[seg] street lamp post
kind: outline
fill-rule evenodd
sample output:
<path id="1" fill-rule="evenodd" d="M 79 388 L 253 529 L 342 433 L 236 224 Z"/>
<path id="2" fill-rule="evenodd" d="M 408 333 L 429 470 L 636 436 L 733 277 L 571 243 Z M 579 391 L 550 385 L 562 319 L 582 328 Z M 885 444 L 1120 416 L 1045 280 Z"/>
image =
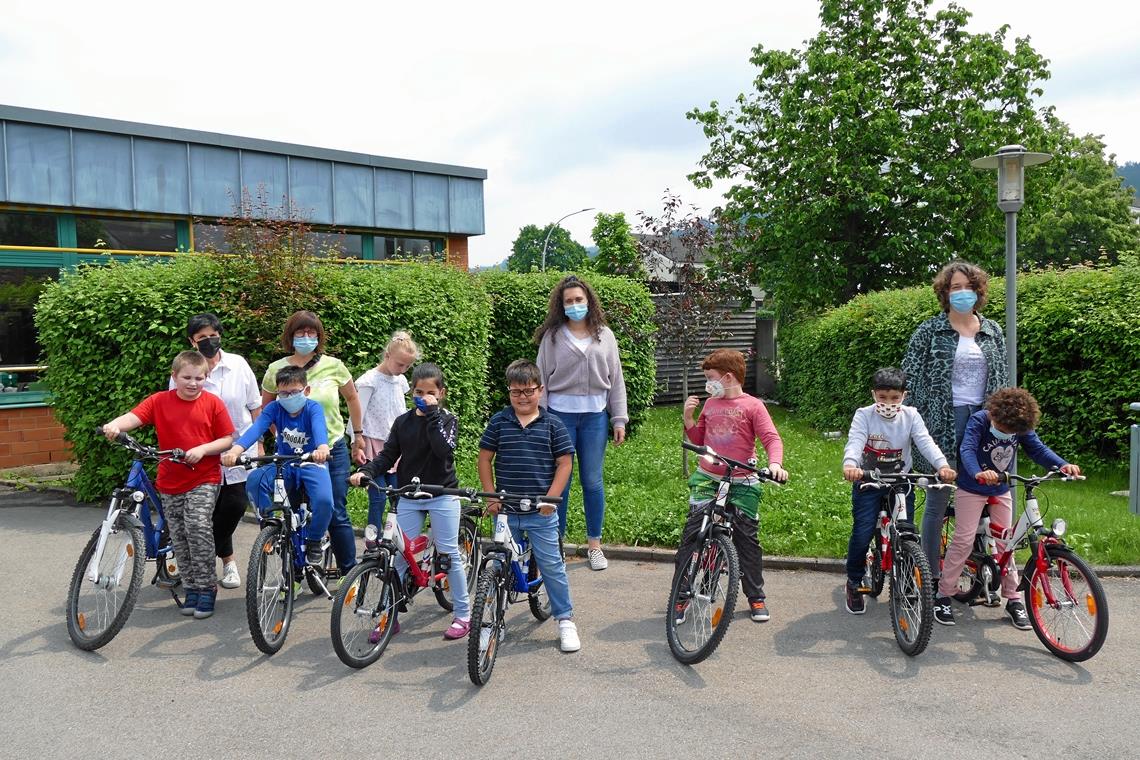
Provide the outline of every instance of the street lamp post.
<path id="1" fill-rule="evenodd" d="M 572 212 L 558 219 L 550 228 L 545 237 L 541 257 L 541 271 L 545 271 L 546 257 L 547 248 L 550 237 L 554 229 L 558 227 L 562 221 L 574 215 L 594 210 L 593 206 Z"/>

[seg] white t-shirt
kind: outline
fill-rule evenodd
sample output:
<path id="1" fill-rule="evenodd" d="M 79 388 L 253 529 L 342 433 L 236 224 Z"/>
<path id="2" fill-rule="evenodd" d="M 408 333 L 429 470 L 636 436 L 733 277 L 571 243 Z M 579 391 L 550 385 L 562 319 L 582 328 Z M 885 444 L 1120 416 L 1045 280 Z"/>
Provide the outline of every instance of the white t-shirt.
<path id="1" fill-rule="evenodd" d="M 355 380 L 363 416 L 362 424 L 363 434 L 367 437 L 386 441 L 395 419 L 407 411 L 406 395 L 410 389 L 407 379 L 402 375 L 388 375 L 372 367 Z"/>
<path id="2" fill-rule="evenodd" d="M 951 383 L 952 389 L 952 402 L 954 406 L 980 405 L 984 398 L 988 369 L 986 360 L 974 337 L 967 337 L 960 334 L 953 362 Z"/>

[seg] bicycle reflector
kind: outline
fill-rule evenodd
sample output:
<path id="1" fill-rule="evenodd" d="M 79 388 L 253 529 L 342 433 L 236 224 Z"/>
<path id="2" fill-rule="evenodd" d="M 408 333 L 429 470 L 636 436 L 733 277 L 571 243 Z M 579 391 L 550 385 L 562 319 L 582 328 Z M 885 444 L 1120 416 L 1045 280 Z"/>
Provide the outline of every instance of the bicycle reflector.
<path id="1" fill-rule="evenodd" d="M 1052 533 L 1055 537 L 1062 537 L 1067 530 L 1067 522 L 1062 518 L 1056 518 L 1053 522 L 1051 527 Z"/>

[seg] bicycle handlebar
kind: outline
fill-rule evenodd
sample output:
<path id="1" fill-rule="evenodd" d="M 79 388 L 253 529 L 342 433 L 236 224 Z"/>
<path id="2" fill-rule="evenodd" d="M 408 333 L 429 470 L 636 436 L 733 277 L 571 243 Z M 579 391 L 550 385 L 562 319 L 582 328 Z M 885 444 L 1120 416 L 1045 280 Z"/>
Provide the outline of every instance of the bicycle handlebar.
<path id="1" fill-rule="evenodd" d="M 1084 480 L 1087 478 L 1082 475 L 1075 476 L 1064 473 L 1059 469 L 1053 469 L 1048 471 L 1044 475 L 1032 476 L 1023 476 L 1010 472 L 1001 473 L 999 478 L 1001 482 L 1008 484 L 1012 481 L 1020 482 L 1026 485 L 1035 486 L 1042 482 L 1050 480 L 1070 481 L 1079 480 Z"/>
<path id="2" fill-rule="evenodd" d="M 235 466 L 240 466 L 250 468 L 259 464 L 272 464 L 296 462 L 307 462 L 311 461 L 313 452 L 308 452 L 299 455 L 295 454 L 288 455 L 284 454 L 275 454 L 259 456 L 250 456 L 243 454 L 239 456 Z"/>
<path id="3" fill-rule="evenodd" d="M 191 466 L 182 460 L 185 456 L 185 451 L 178 448 L 163 450 L 140 442 L 125 432 L 121 432 L 115 437 L 114 442 L 142 456 L 155 459 L 168 458 L 174 461 Z M 105 437 L 102 426 L 98 426 L 94 429 L 98 435 Z"/>
<path id="4" fill-rule="evenodd" d="M 535 496 L 498 492 L 483 492 L 470 488 L 452 488 L 420 483 L 417 477 L 408 485 L 397 487 L 378 486 L 368 475 L 363 475 L 363 485 L 396 496 L 411 498 L 421 498 L 425 496 L 453 496 L 473 502 L 478 501 L 494 500 L 507 504 L 518 504 L 524 512 L 530 511 L 531 504 L 535 509 L 543 504 L 554 506 L 560 503 L 560 498 L 545 495 Z"/>
<path id="5" fill-rule="evenodd" d="M 860 484 L 860 488 L 871 488 L 880 489 L 903 483 L 911 483 L 925 489 L 957 489 L 955 483 L 946 483 L 940 482 L 937 475 L 917 473 L 884 473 L 876 469 L 864 471 L 864 478 L 872 482 L 865 482 Z"/>
<path id="6" fill-rule="evenodd" d="M 733 469 L 743 469 L 753 473 L 762 479 L 780 485 L 779 481 L 776 481 L 768 467 L 759 468 L 754 465 L 737 461 L 718 453 L 707 445 L 698 445 L 685 441 L 681 441 L 682 447 L 698 454 L 718 460 Z"/>

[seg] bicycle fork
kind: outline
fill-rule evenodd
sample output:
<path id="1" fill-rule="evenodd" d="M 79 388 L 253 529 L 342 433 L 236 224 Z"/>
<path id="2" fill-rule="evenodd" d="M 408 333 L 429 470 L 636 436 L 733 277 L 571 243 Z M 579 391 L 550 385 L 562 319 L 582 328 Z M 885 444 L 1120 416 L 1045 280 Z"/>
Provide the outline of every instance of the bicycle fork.
<path id="1" fill-rule="evenodd" d="M 105 589 L 113 588 L 120 583 L 124 572 L 134 553 L 134 544 L 132 540 L 125 543 L 120 556 L 116 560 L 115 566 L 109 575 L 101 576 L 99 572 L 100 563 L 105 550 L 108 537 L 121 517 L 137 527 L 141 527 L 141 521 L 132 513 L 122 509 L 119 506 L 121 496 L 117 494 L 112 497 L 107 516 L 101 524 L 99 537 L 85 576 L 87 580 Z"/>

